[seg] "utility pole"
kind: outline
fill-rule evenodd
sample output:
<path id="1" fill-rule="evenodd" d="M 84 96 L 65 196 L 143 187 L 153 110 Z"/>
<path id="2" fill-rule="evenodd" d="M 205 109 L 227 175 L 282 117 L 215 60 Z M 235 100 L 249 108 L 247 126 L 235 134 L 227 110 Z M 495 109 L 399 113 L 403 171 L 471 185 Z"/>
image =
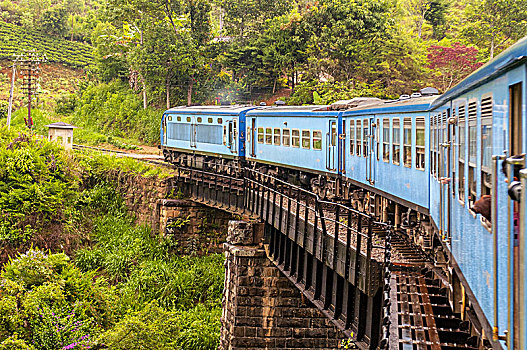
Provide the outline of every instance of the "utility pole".
<path id="1" fill-rule="evenodd" d="M 20 65 L 21 69 L 21 74 L 23 77 L 22 90 L 27 93 L 28 99 L 28 117 L 24 119 L 27 127 L 31 130 L 33 126 L 33 121 L 31 115 L 31 101 L 32 97 L 36 92 L 37 84 L 37 80 L 40 74 L 40 64 L 47 61 L 46 57 L 45 55 L 41 55 L 34 50 L 29 50 L 31 51 L 26 51 L 19 57 L 18 61 Z"/>

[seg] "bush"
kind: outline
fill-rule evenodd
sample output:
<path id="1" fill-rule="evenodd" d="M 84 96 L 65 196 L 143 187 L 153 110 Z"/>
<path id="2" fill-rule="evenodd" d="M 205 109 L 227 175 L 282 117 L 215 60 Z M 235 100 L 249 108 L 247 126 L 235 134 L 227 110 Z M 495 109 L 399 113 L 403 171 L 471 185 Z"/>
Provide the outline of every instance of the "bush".
<path id="1" fill-rule="evenodd" d="M 162 112 L 154 109 L 143 109 L 141 98 L 134 93 L 128 86 L 119 81 L 114 81 L 110 83 L 104 83 L 88 86 L 83 92 L 78 103 L 79 106 L 75 113 L 74 123 L 79 126 L 113 137 L 118 137 L 133 138 L 151 144 L 159 143 L 160 135 L 159 131 Z"/>
<path id="2" fill-rule="evenodd" d="M 75 108 L 77 104 L 77 98 L 75 94 L 62 94 L 56 101 L 56 103 L 55 112 L 59 114 L 68 115 L 74 112 Z"/>
<path id="3" fill-rule="evenodd" d="M 8 109 L 9 105 L 8 101 L 2 100 L 0 100 L 0 118 L 7 118 L 8 113 Z"/>

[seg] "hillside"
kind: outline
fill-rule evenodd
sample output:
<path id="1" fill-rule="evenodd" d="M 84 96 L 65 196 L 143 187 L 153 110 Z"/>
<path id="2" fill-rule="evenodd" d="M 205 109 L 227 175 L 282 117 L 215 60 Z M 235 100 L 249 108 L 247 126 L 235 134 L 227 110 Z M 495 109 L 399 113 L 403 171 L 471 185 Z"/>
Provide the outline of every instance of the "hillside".
<path id="1" fill-rule="evenodd" d="M 34 49 L 42 54 L 46 54 L 49 63 L 60 63 L 70 67 L 81 68 L 88 66 L 93 62 L 92 47 L 88 45 L 63 39 L 43 35 L 37 32 L 29 32 L 18 26 L 0 21 L 0 59 L 12 59 L 13 55 L 21 53 L 25 49 Z"/>

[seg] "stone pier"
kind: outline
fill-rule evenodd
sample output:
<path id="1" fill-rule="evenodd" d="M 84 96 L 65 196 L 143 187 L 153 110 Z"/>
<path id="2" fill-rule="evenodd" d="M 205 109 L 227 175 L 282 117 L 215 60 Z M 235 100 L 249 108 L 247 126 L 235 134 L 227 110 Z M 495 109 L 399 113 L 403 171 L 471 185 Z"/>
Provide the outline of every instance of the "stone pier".
<path id="1" fill-rule="evenodd" d="M 338 349 L 344 335 L 312 304 L 298 290 L 274 265 L 267 257 L 262 241 L 263 224 L 254 225 L 238 221 L 230 221 L 229 228 L 228 242 L 224 245 L 226 257 L 226 273 L 223 304 L 221 339 L 220 348 L 224 350 L 252 349 Z"/>

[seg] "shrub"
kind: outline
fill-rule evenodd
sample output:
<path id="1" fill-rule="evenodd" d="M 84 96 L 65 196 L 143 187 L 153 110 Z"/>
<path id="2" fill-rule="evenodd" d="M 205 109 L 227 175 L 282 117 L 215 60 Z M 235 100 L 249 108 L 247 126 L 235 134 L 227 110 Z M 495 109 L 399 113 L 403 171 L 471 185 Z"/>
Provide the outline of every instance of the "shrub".
<path id="1" fill-rule="evenodd" d="M 8 109 L 9 105 L 8 101 L 2 100 L 0 100 L 0 118 L 6 118 L 8 114 Z"/>

